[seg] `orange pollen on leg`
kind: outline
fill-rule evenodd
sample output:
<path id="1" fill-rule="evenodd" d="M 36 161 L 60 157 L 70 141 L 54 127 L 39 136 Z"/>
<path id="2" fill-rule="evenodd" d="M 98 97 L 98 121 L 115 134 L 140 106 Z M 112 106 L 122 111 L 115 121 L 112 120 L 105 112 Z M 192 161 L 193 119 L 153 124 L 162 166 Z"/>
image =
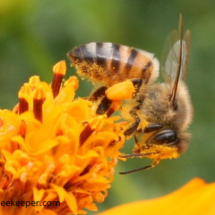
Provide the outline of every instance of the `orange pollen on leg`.
<path id="1" fill-rule="evenodd" d="M 52 82 L 51 86 L 53 94 L 54 99 L 58 94 L 61 86 L 61 85 L 63 77 L 66 73 L 66 65 L 65 61 L 60 61 L 60 62 L 56 64 L 53 68 L 53 73 L 54 73 Z"/>
<path id="2" fill-rule="evenodd" d="M 42 106 L 45 100 L 45 93 L 43 89 L 41 88 L 37 88 L 39 89 L 35 89 L 34 97 L 33 102 L 33 110 L 35 118 L 39 121 L 42 122 Z"/>

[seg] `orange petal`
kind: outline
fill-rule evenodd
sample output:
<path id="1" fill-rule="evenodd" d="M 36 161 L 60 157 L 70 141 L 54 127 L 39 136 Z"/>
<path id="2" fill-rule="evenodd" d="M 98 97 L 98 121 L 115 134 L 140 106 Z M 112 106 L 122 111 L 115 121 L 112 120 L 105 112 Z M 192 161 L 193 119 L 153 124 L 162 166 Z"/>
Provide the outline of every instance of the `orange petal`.
<path id="1" fill-rule="evenodd" d="M 118 214 L 128 215 L 132 214 L 139 215 L 145 214 L 150 215 L 150 214 L 169 215 L 179 215 L 183 214 L 190 215 L 202 214 L 207 215 L 215 214 L 215 203 L 214 199 L 215 193 L 215 183 L 207 184 L 201 179 L 196 178 L 192 180 L 187 184 L 178 190 L 172 193 L 162 197 L 154 199 L 141 201 L 136 202 L 118 206 L 102 213 L 96 215 L 120 215 Z"/>

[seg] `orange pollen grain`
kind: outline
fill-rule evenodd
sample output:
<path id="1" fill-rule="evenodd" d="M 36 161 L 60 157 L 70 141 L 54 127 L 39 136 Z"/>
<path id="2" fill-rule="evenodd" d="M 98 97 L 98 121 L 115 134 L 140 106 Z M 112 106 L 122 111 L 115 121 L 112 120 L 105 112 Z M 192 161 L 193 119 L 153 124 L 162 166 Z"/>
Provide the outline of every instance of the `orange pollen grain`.
<path id="1" fill-rule="evenodd" d="M 126 81 L 118 83 L 108 88 L 106 91 L 107 98 L 111 100 L 120 100 L 133 98 L 134 92 L 135 94 L 135 89 L 131 81 L 130 80 L 126 80 Z"/>

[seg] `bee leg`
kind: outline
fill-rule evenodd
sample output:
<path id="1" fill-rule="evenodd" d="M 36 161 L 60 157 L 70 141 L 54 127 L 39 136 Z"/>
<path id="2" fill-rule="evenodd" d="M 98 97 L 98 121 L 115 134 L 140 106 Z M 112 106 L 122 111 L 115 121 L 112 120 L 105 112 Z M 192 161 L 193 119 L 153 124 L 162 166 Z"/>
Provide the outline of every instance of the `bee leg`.
<path id="1" fill-rule="evenodd" d="M 104 86 L 103 86 L 99 88 L 93 92 L 90 96 L 82 97 L 84 99 L 91 101 L 96 101 L 100 98 L 105 96 L 105 91 L 106 91 L 108 87 Z"/>
<path id="2" fill-rule="evenodd" d="M 99 88 L 94 92 L 93 93 L 90 97 L 89 100 L 91 101 L 95 101 L 102 97 L 105 97 L 105 91 L 106 91 L 108 87 L 104 86 L 103 86 Z"/>
<path id="3" fill-rule="evenodd" d="M 139 108 L 141 106 L 139 105 L 131 109 L 130 113 L 129 111 L 130 114 L 134 119 L 135 120 L 134 123 L 133 123 L 125 130 L 124 134 L 125 136 L 129 136 L 133 134 L 137 129 L 139 125 L 140 121 L 140 119 L 136 112 Z"/>
<path id="4" fill-rule="evenodd" d="M 112 104 L 112 100 L 108 99 L 105 93 L 108 87 L 107 86 L 103 86 L 99 88 L 90 96 L 89 100 L 94 101 L 98 100 L 99 98 L 103 97 L 96 111 L 96 114 L 101 115 L 107 112 L 111 106 Z M 137 79 L 131 79 L 131 81 L 133 85 L 135 88 L 135 92 L 133 97 L 136 97 L 136 95 L 139 91 L 141 84 L 142 86 L 143 80 L 141 79 L 135 78 Z M 139 120 L 139 117 L 134 113 L 131 113 L 132 116 L 135 115 L 138 117 L 133 117 L 136 119 L 138 118 L 138 120 L 137 119 L 135 124 L 137 124 L 136 127 L 139 125 L 139 122 L 137 122 Z M 132 129 L 131 134 L 136 130 L 135 129 L 134 124 L 134 131 Z M 129 133 L 128 135 L 130 135 Z"/>
<path id="5" fill-rule="evenodd" d="M 96 114 L 101 115 L 107 112 L 110 107 L 112 103 L 112 101 L 107 98 L 105 93 L 108 87 L 107 86 L 103 86 L 99 88 L 94 92 L 93 93 L 88 99 L 88 100 L 92 101 L 96 101 L 101 98 L 102 98 L 99 105 L 98 106 L 96 112 Z"/>
<path id="6" fill-rule="evenodd" d="M 135 92 L 133 96 L 135 98 L 137 94 L 138 93 L 140 88 L 143 83 L 143 79 L 135 78 L 136 79 L 131 79 L 131 81 L 135 89 Z"/>
<path id="7" fill-rule="evenodd" d="M 126 129 L 124 133 L 125 136 L 129 136 L 133 134 L 137 129 L 139 125 L 140 121 L 140 119 L 136 112 L 140 107 L 142 105 L 143 97 L 141 100 L 138 95 L 138 98 L 136 98 L 136 101 L 140 103 L 140 104 L 136 106 L 129 112 L 132 117 L 134 118 L 135 122 L 130 125 L 129 128 Z M 134 98 L 137 97 L 137 95 L 139 91 L 139 90 L 143 83 L 143 79 L 139 79 L 137 78 L 135 79 L 131 79 L 131 81 L 133 85 L 135 88 L 135 92 L 133 96 Z M 137 141 L 137 138 L 134 140 Z"/>
<path id="8" fill-rule="evenodd" d="M 159 160 L 154 160 L 152 164 L 147 166 L 146 166 L 136 169 L 124 172 L 119 172 L 119 174 L 127 174 L 139 171 L 145 170 L 151 168 L 152 168 L 159 163 Z"/>
<path id="9" fill-rule="evenodd" d="M 136 145 L 138 145 L 140 148 L 140 142 L 138 141 L 137 134 L 140 132 L 135 132 L 134 134 L 134 138 Z"/>
<path id="10" fill-rule="evenodd" d="M 97 106 L 96 114 L 101 115 L 106 113 L 109 109 L 112 103 L 112 100 L 110 100 L 105 96 L 101 101 L 98 107 Z"/>

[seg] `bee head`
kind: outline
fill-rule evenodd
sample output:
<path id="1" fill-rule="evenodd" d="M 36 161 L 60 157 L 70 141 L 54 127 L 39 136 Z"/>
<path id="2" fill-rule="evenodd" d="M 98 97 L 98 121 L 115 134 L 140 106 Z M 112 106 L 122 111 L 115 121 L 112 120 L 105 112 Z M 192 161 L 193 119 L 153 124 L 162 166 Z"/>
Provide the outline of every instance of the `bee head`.
<path id="1" fill-rule="evenodd" d="M 151 134 L 147 140 L 146 139 L 145 143 L 149 148 L 152 146 L 159 146 L 159 148 L 163 146 L 163 147 L 172 148 L 176 148 L 179 155 L 186 151 L 190 137 L 191 136 L 187 133 L 179 131 L 177 131 L 171 128 L 164 128 L 162 124 L 154 123 L 152 123 L 145 127 L 145 128 L 143 132 L 145 134 Z"/>

